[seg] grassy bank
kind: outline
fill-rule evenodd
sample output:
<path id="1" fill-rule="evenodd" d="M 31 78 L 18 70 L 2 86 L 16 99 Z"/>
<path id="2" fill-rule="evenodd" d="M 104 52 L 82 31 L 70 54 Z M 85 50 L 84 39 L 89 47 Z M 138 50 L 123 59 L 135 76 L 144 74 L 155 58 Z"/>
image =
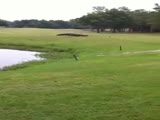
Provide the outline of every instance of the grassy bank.
<path id="1" fill-rule="evenodd" d="M 160 34 L 98 34 L 87 31 L 75 30 L 59 30 L 37 29 L 27 29 L 0 29 L 0 48 L 6 48 L 32 50 L 47 52 L 49 56 L 53 56 L 49 60 L 42 63 L 29 63 L 28 65 L 15 70 L 0 71 L 0 119 L 3 120 L 159 120 L 160 116 L 160 73 L 159 75 L 160 67 L 160 53 L 149 53 L 131 54 L 136 51 L 156 50 L 160 49 Z M 56 34 L 63 33 L 65 32 L 71 32 L 88 34 L 88 37 L 76 37 L 56 36 Z M 80 61 L 75 61 L 72 57 L 72 53 L 76 53 Z M 130 52 L 130 54 L 122 54 L 125 52 Z M 120 46 L 122 46 L 122 51 L 120 51 Z"/>

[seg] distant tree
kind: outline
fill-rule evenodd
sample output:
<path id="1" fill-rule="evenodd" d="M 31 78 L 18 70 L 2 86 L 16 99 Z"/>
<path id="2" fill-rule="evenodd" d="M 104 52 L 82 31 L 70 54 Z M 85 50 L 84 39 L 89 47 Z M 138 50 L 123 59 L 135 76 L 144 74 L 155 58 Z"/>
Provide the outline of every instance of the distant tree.
<path id="1" fill-rule="evenodd" d="M 160 5 L 157 3 L 156 3 L 154 8 L 152 8 L 158 12 L 160 12 Z"/>
<path id="2" fill-rule="evenodd" d="M 94 6 L 93 9 L 94 12 L 97 13 L 105 12 L 107 9 L 103 6 Z"/>
<path id="3" fill-rule="evenodd" d="M 9 24 L 9 22 L 5 20 L 0 19 L 0 26 L 5 27 L 7 27 Z"/>
<path id="4" fill-rule="evenodd" d="M 131 20 L 130 16 L 123 11 L 117 10 L 119 9 L 111 9 L 108 13 L 110 17 L 109 20 L 110 18 L 111 24 L 110 26 L 113 30 L 113 32 L 116 32 L 116 30 L 121 31 L 123 29 L 128 28 Z"/>
<path id="5" fill-rule="evenodd" d="M 134 32 L 149 32 L 151 28 L 151 25 L 149 23 L 149 12 L 143 9 L 137 9 L 139 10 L 132 11 L 131 14 L 133 22 L 132 23 L 132 27 L 130 28 L 132 28 Z"/>
<path id="6" fill-rule="evenodd" d="M 71 19 L 69 22 L 71 28 L 76 29 L 85 29 L 89 28 L 89 26 L 85 26 L 83 25 L 78 22 L 78 19 Z"/>
<path id="7" fill-rule="evenodd" d="M 157 12 L 152 12 L 152 25 L 153 31 L 155 31 L 159 32 L 160 30 L 160 7 L 158 3 L 156 3 L 154 8 L 153 9 Z"/>
<path id="8" fill-rule="evenodd" d="M 128 7 L 122 6 L 123 7 L 119 7 L 118 10 L 121 11 L 128 13 L 130 12 L 130 9 Z"/>
<path id="9" fill-rule="evenodd" d="M 83 16 L 80 19 L 79 17 L 79 21 L 83 24 L 92 26 L 92 28 L 98 30 L 96 31 L 99 32 L 97 33 L 105 31 L 103 30 L 107 28 L 113 29 L 113 32 L 116 32 L 116 30 L 121 31 L 123 29 L 128 27 L 129 25 L 129 23 L 131 19 L 129 15 L 125 12 L 121 10 L 115 9 L 110 9 L 112 10 L 107 10 L 99 12 L 93 12 L 87 15 Z"/>
<path id="10" fill-rule="evenodd" d="M 44 20 L 37 20 L 31 19 L 33 20 L 23 20 L 11 22 L 10 26 L 13 27 L 21 27 L 19 28 L 23 27 L 27 27 L 42 28 L 53 28 L 57 29 L 62 28 L 72 28 L 73 26 L 73 24 L 75 25 L 79 25 L 79 26 L 81 25 L 76 22 L 76 21 L 73 23 L 73 20 L 72 22 L 70 21 L 57 20 L 53 21 L 55 20 L 48 20 L 50 21 Z"/>
<path id="11" fill-rule="evenodd" d="M 84 25 L 88 25 L 92 26 L 92 28 L 97 30 L 97 33 L 99 33 L 101 29 L 103 32 L 104 26 L 105 28 L 104 22 L 105 17 L 104 19 L 103 14 L 104 13 L 90 13 L 90 14 L 83 16 L 80 18 L 79 19 L 80 23 Z"/>

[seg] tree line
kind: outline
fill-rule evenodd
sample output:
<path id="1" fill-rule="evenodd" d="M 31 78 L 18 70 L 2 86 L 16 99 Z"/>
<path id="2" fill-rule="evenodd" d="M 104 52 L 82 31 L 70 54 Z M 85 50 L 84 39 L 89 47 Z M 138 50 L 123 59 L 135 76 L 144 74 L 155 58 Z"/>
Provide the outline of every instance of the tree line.
<path id="1" fill-rule="evenodd" d="M 82 25 L 74 20 L 67 21 L 59 20 L 38 20 L 34 19 L 30 20 L 17 20 L 12 22 L 0 19 L 0 26 L 3 27 L 21 28 L 27 27 L 32 28 L 43 28 L 58 29 L 65 29 L 69 28 L 78 29 L 83 29 L 87 28 L 86 26 Z"/>
<path id="2" fill-rule="evenodd" d="M 99 6 L 93 7 L 93 12 L 83 16 L 79 18 L 73 19 L 69 21 L 57 20 L 34 20 L 36 19 L 28 20 L 17 20 L 12 22 L 0 19 L 0 26 L 7 27 L 21 28 L 26 27 L 37 28 L 41 28 L 60 29 L 66 29 L 70 28 L 77 29 L 95 29 L 99 34 L 99 32 L 103 32 L 106 30 L 108 30 L 112 32 L 126 32 L 124 31 L 131 32 L 160 32 L 160 6 L 159 4 L 155 4 L 154 11 L 147 11 L 143 9 L 140 9 L 132 11 L 129 8 L 125 7 L 119 7 L 118 9 L 114 8 L 110 10 L 102 6 Z"/>
<path id="3" fill-rule="evenodd" d="M 91 26 L 92 29 L 96 29 L 98 33 L 101 32 L 102 32 L 106 29 L 108 29 L 113 32 L 123 32 L 127 30 L 129 32 L 160 32 L 160 8 L 159 4 L 155 4 L 154 11 L 147 11 L 143 9 L 140 9 L 132 11 L 129 8 L 125 7 L 121 7 L 117 9 L 116 8 L 112 9 L 109 10 L 102 6 L 93 7 L 93 12 L 76 19 L 78 22 L 84 25 L 88 25 Z"/>

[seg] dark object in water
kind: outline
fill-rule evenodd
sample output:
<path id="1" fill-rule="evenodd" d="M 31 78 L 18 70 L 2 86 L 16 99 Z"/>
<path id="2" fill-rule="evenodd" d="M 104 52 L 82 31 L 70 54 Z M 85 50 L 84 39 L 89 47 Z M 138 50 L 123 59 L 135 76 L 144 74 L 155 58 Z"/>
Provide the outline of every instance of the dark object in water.
<path id="1" fill-rule="evenodd" d="M 62 34 L 57 34 L 57 36 L 73 36 L 78 37 L 82 36 L 83 37 L 87 37 L 88 35 L 81 34 L 71 33 L 64 33 Z"/>
<path id="2" fill-rule="evenodd" d="M 73 56 L 76 61 L 78 61 L 78 59 L 76 55 L 74 53 Z"/>

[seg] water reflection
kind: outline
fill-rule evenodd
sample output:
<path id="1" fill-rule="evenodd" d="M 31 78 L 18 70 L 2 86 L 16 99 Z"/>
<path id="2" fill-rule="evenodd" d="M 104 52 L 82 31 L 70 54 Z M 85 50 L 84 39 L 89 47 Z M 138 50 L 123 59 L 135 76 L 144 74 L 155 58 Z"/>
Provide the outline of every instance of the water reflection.
<path id="1" fill-rule="evenodd" d="M 26 51 L 17 50 L 5 49 L 0 49 L 0 69 L 2 69 L 4 67 L 13 65 L 22 63 L 30 61 L 41 60 L 43 60 L 43 58 L 42 58 L 37 55 L 41 53 L 38 52 Z"/>

